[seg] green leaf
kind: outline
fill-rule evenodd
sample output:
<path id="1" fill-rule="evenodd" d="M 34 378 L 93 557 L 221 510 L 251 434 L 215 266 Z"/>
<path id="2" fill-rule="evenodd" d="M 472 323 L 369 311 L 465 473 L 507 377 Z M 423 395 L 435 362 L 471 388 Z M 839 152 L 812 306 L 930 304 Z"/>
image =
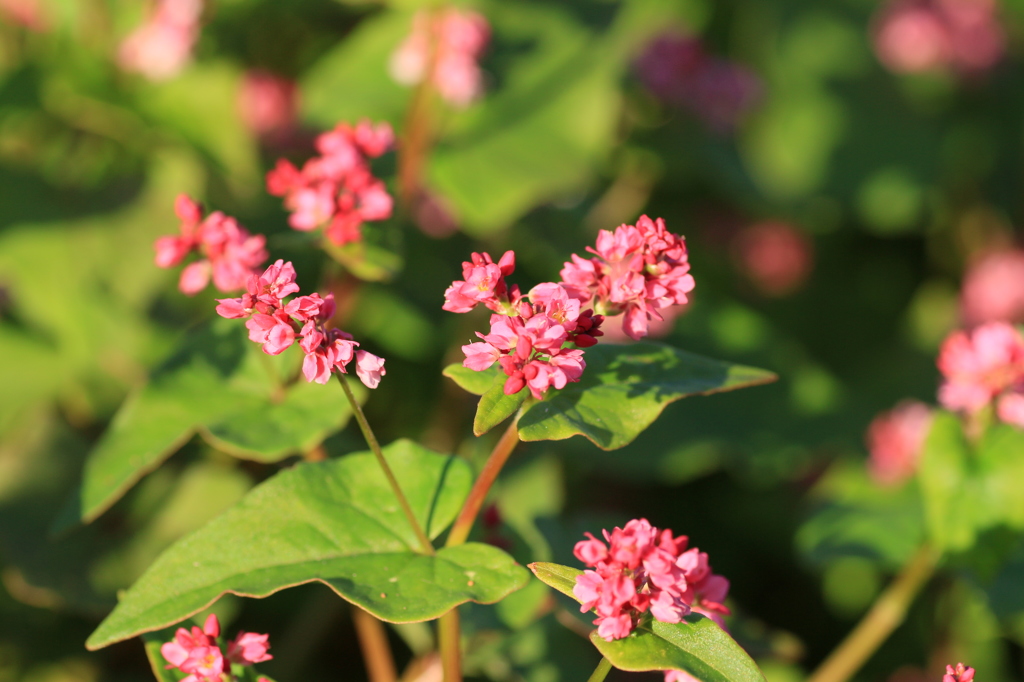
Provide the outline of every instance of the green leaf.
<path id="1" fill-rule="evenodd" d="M 343 392 L 336 387 L 307 384 L 301 378 L 289 387 L 281 386 L 282 378 L 296 371 L 286 363 L 299 357 L 296 351 L 277 358 L 264 355 L 256 344 L 247 341 L 245 328 L 239 321 L 218 319 L 187 336 L 179 351 L 155 371 L 148 384 L 127 399 L 86 461 L 82 482 L 80 516 L 86 523 L 98 517 L 144 475 L 154 469 L 198 431 L 218 447 L 236 456 L 270 463 L 315 446 L 346 423 L 351 411 Z M 356 387 L 357 397 L 366 395 L 362 388 Z"/>
<path id="2" fill-rule="evenodd" d="M 608 642 L 594 632 L 590 634 L 592 643 L 614 666 L 622 670 L 637 672 L 674 669 L 686 671 L 703 682 L 763 682 L 764 678 L 754 661 L 729 635 L 712 620 L 695 613 L 687 617 L 685 622 L 676 624 L 651 621 L 641 625 L 626 638 Z M 540 581 L 579 602 L 572 592 L 578 575 L 583 574 L 582 570 L 551 563 L 533 563 L 528 566 Z"/>
<path id="3" fill-rule="evenodd" d="M 577 577 L 582 574 L 584 570 L 547 562 L 535 562 L 527 566 L 539 580 L 565 595 L 578 601 L 573 592 Z"/>
<path id="4" fill-rule="evenodd" d="M 968 548 L 973 544 L 975 536 L 975 483 L 968 478 L 969 447 L 960 420 L 956 415 L 941 411 L 936 413 L 931 429 L 926 440 L 918 471 L 918 476 L 924 500 L 925 516 L 932 543 L 938 550 L 956 550 Z M 977 500 L 984 506 L 985 500 Z"/>
<path id="5" fill-rule="evenodd" d="M 494 385 L 485 393 L 481 396 L 474 420 L 474 434 L 478 436 L 483 435 L 515 413 L 530 394 L 528 390 L 524 388 L 514 395 L 505 395 L 504 390 L 504 375 L 496 378 Z"/>
<path id="6" fill-rule="evenodd" d="M 618 79 L 623 65 L 616 54 L 561 8 L 521 3 L 495 3 L 487 14 L 497 34 L 512 43 L 520 42 L 531 45 L 529 52 L 517 55 L 512 67 L 502 74 L 502 88 L 488 94 L 480 104 L 455 119 L 454 133 L 437 145 L 428 170 L 430 184 L 451 202 L 465 230 L 479 236 L 507 226 L 535 205 L 586 186 L 601 163 L 614 136 L 620 101 Z"/>
<path id="7" fill-rule="evenodd" d="M 593 644 L 616 668 L 630 672 L 658 671 L 672 669 L 685 671 L 703 682 L 764 682 L 765 678 L 751 657 L 725 631 L 709 618 L 694 613 L 686 617 L 685 622 L 674 624 L 653 621 L 640 626 L 625 638 L 608 642 L 593 632 L 590 637 Z"/>
<path id="8" fill-rule="evenodd" d="M 495 365 L 485 371 L 477 371 L 464 367 L 460 362 L 447 366 L 443 371 L 443 375 L 453 380 L 461 388 L 472 394 L 481 396 L 491 388 L 499 376 L 504 376 L 499 366 Z"/>
<path id="9" fill-rule="evenodd" d="M 412 25 L 412 12 L 384 11 L 359 22 L 358 27 L 333 49 L 325 54 L 306 74 L 301 83 L 303 113 L 308 120 L 323 127 L 333 127 L 338 121 L 345 120 L 354 122 L 365 117 L 375 120 L 387 120 L 397 124 L 401 119 L 412 90 L 396 83 L 387 72 L 390 56 L 408 34 Z"/>
<path id="10" fill-rule="evenodd" d="M 235 507 L 167 550 L 124 595 L 119 605 L 91 636 L 86 646 L 93 649 L 173 624 L 205 608 L 226 593 L 261 598 L 285 588 L 315 581 L 323 582 L 342 597 L 388 622 L 412 622 L 433 619 L 464 602 L 494 603 L 526 583 L 529 574 L 502 551 L 492 546 L 474 543 L 439 550 L 435 557 L 415 553 L 416 539 L 373 455 L 364 453 L 324 462 L 302 464 L 281 472 L 253 490 Z M 384 448 L 386 456 L 417 518 L 432 538 L 441 533 L 455 517 L 472 483 L 468 465 L 461 459 L 439 455 L 408 441 L 399 441 Z"/>
<path id="11" fill-rule="evenodd" d="M 587 366 L 580 382 L 568 384 L 564 389 L 549 391 L 544 400 L 533 405 L 519 419 L 520 438 L 525 441 L 560 440 L 582 434 L 605 451 L 623 447 L 632 441 L 661 414 L 667 404 L 688 396 L 712 394 L 771 382 L 778 378 L 772 373 L 764 370 L 717 361 L 657 343 L 647 342 L 625 346 L 599 345 L 587 350 L 585 356 Z"/>

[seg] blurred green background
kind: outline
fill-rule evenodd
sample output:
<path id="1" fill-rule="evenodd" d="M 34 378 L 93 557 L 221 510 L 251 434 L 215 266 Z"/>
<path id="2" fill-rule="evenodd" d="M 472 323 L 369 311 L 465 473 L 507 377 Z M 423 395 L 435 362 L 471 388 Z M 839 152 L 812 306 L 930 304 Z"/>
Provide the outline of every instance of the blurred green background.
<path id="1" fill-rule="evenodd" d="M 263 188 L 263 176 L 279 156 L 308 157 L 313 135 L 343 120 L 387 120 L 402 134 L 413 92 L 388 76 L 389 57 L 408 33 L 418 1 L 209 0 L 192 57 L 176 74 L 155 81 L 126 69 L 117 48 L 153 8 L 138 0 L 0 0 L 0 682 L 85 682 L 151 678 L 139 641 L 88 654 L 82 643 L 124 588 L 172 541 L 216 515 L 283 465 L 239 460 L 197 436 L 91 525 L 61 524 L 61 512 L 76 496 L 86 456 L 126 397 L 194 326 L 213 316 L 212 289 L 189 299 L 175 289 L 177 274 L 154 267 L 152 241 L 177 229 L 172 200 L 185 191 L 267 236 L 271 257 L 295 260 L 304 291 L 328 284 L 342 304 L 345 328 L 387 361 L 388 375 L 366 405 L 383 441 L 409 436 L 437 449 L 480 459 L 496 436 L 472 438 L 473 401 L 439 374 L 486 318 L 443 313 L 442 294 L 471 250 L 516 250 L 520 285 L 556 279 L 562 263 L 605 230 L 649 212 L 687 236 L 697 287 L 689 307 L 662 330 L 666 342 L 688 350 L 770 369 L 782 377 L 776 385 L 676 403 L 632 446 L 607 453 L 580 439 L 523 445 L 510 465 L 483 536 L 510 548 L 517 559 L 571 562 L 571 546 L 581 534 L 640 516 L 690 536 L 732 582 L 733 631 L 775 682 L 800 681 L 846 633 L 923 537 L 914 487 L 880 490 L 866 478 L 863 433 L 872 416 L 907 397 L 934 402 L 937 345 L 961 320 L 959 292 L 964 271 L 977 255 L 1013 244 L 1021 220 L 1024 138 L 1024 1 L 1007 0 L 990 10 L 1006 40 L 993 64 L 966 70 L 951 63 L 895 71 L 883 65 L 873 43 L 886 9 L 874 0 L 562 0 L 471 3 L 491 23 L 492 39 L 482 59 L 485 93 L 465 110 L 438 105 L 424 175 L 434 213 L 401 206 L 392 220 L 364 228 L 377 260 L 356 273 L 328 264 Z M 991 540 L 995 555 L 1017 557 L 1008 570 L 987 570 L 979 557 L 941 573 L 858 680 L 933 680 L 938 663 L 969 660 L 984 681 L 1024 680 L 1024 553 L 1016 536 Z M 468 672 L 483 679 L 552 682 L 584 679 L 598 659 L 588 643 L 563 624 L 572 608 L 537 615 L 544 594 L 538 582 L 499 606 L 467 609 Z M 223 612 L 236 628 L 270 633 L 275 659 L 264 668 L 279 681 L 361 679 L 362 664 L 346 605 L 321 586 L 306 586 L 260 601 L 224 600 Z M 704 64 L 681 98 L 664 97 L 636 61 L 665 31 L 699 45 Z M 253 121 L 245 87 L 257 70 L 297 83 L 298 117 L 269 132 Z M 424 627 L 395 628 L 392 643 L 403 664 L 431 646 Z M 329 457 L 363 448 L 351 425 L 323 443 Z M 394 155 L 374 167 L 393 189 Z"/>

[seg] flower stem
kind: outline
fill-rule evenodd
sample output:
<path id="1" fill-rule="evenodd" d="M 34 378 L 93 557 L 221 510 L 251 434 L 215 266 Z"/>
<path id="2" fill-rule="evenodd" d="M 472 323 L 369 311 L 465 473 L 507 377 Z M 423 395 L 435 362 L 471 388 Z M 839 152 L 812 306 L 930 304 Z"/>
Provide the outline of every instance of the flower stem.
<path id="1" fill-rule="evenodd" d="M 435 550 L 430 540 L 417 520 L 407 499 L 403 493 L 393 473 L 382 452 L 379 444 L 372 430 L 369 425 L 361 408 L 350 388 L 346 378 L 343 374 L 337 373 L 338 380 L 345 392 L 364 437 L 382 469 L 405 515 L 418 539 L 423 553 L 429 555 L 435 555 Z"/>
<path id="2" fill-rule="evenodd" d="M 809 678 L 807 682 L 844 682 L 854 675 L 888 637 L 905 619 L 908 608 L 919 591 L 934 572 L 940 554 L 926 544 L 915 553 L 886 590 L 881 594 L 861 621 L 839 646 L 835 649 Z"/>
<path id="3" fill-rule="evenodd" d="M 457 606 L 439 618 L 438 625 L 438 641 L 441 657 L 443 676 L 443 682 L 462 682 L 460 639 L 460 622 Z"/>
<path id="4" fill-rule="evenodd" d="M 517 415 L 496 444 L 472 488 L 448 536 L 446 546 L 456 546 L 464 543 L 468 537 L 477 516 L 493 484 L 519 441 Z"/>
<path id="5" fill-rule="evenodd" d="M 387 634 L 382 622 L 365 611 L 357 607 L 352 607 L 353 620 L 370 682 L 395 682 L 397 678 L 396 670 L 390 645 L 388 641 Z"/>
<path id="6" fill-rule="evenodd" d="M 588 682 L 603 682 L 611 668 L 612 667 L 610 661 L 603 656 L 593 673 L 588 679 Z"/>

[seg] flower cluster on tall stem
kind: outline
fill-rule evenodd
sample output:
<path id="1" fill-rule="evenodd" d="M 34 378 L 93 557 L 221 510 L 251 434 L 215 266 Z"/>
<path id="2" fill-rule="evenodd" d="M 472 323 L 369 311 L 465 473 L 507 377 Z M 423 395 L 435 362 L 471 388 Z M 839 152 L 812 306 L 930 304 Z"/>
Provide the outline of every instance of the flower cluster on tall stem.
<path id="1" fill-rule="evenodd" d="M 191 253 L 195 252 L 202 257 L 184 268 L 179 279 L 179 290 L 188 295 L 194 295 L 206 287 L 212 278 L 215 287 L 222 292 L 236 291 L 245 287 L 249 279 L 268 258 L 264 235 L 251 235 L 233 218 L 217 210 L 204 218 L 202 206 L 183 193 L 176 198 L 175 213 L 181 221 L 180 234 L 161 237 L 155 242 L 155 264 L 162 268 L 169 268 L 179 264 Z"/>
<path id="2" fill-rule="evenodd" d="M 685 304 L 695 284 L 690 268 L 685 239 L 668 231 L 663 219 L 652 220 L 644 214 L 635 225 L 620 225 L 614 232 L 600 230 L 595 247 L 586 249 L 596 256 L 586 259 L 574 254 L 561 271 L 562 284 L 573 298 L 579 299 L 582 304 L 592 304 L 595 312 L 601 315 L 623 314 L 623 331 L 635 341 L 647 335 L 649 319 L 663 319 L 658 311 L 673 305 Z"/>
<path id="3" fill-rule="evenodd" d="M 729 589 L 729 580 L 712 572 L 706 554 L 695 548 L 687 550 L 688 540 L 686 536 L 674 537 L 670 529 L 659 530 L 644 519 L 634 519 L 623 527 L 603 532 L 604 542 L 587 533 L 588 539 L 577 543 L 574 549 L 575 556 L 590 568 L 577 577 L 573 593 L 582 603 L 581 612 L 595 611 L 598 635 L 608 641 L 625 638 L 648 613 L 657 620 L 669 623 L 678 623 L 693 610 L 723 624 L 722 617 L 730 612 L 723 604 Z"/>
<path id="4" fill-rule="evenodd" d="M 338 246 L 361 240 L 363 223 L 384 220 L 392 216 L 393 200 L 383 182 L 373 175 L 368 160 L 381 156 L 394 145 L 394 135 L 389 123 L 372 124 L 366 119 L 353 127 L 346 123 L 339 123 L 334 130 L 319 135 L 314 142 L 319 155 L 307 160 L 300 170 L 288 160 L 280 159 L 266 177 L 267 190 L 270 194 L 284 198 L 285 207 L 290 211 L 289 223 L 295 230 L 310 231 L 322 228 L 327 239 Z"/>
<path id="5" fill-rule="evenodd" d="M 489 334 L 476 333 L 481 341 L 462 346 L 465 367 L 478 371 L 486 370 L 497 362 L 507 376 L 503 391 L 510 396 L 528 387 L 534 398 L 540 399 L 549 388 L 562 389 L 567 383 L 579 381 L 585 367 L 583 349 L 594 345 L 602 334 L 599 328 L 603 319 L 591 310 L 581 310 L 581 303 L 562 285 L 550 282 L 537 285 L 524 296 L 516 285 L 508 286 L 504 278 L 515 270 L 515 255 L 509 250 L 496 264 L 488 253 L 473 253 L 471 260 L 463 263 L 463 280 L 455 281 L 446 291 L 443 309 L 464 314 L 481 304 L 492 311 Z"/>
<path id="6" fill-rule="evenodd" d="M 245 295 L 236 299 L 218 299 L 217 314 L 230 319 L 248 318 L 246 322 L 250 340 L 261 344 L 264 352 L 271 355 L 278 355 L 294 344 L 298 337 L 298 344 L 305 354 L 302 369 L 307 381 L 326 384 L 334 370 L 345 375 L 349 364 L 355 361 L 355 371 L 360 380 L 370 388 L 376 388 L 385 372 L 383 359 L 363 350 L 356 350 L 359 345 L 349 333 L 327 326 L 335 311 L 333 294 L 323 298 L 316 293 L 296 297 L 285 303 L 284 297 L 300 292 L 293 264 L 279 259 L 261 275 L 253 275 L 248 280 Z"/>
<path id="7" fill-rule="evenodd" d="M 228 682 L 233 679 L 231 672 L 231 664 L 247 666 L 273 659 L 269 652 L 269 635 L 240 631 L 236 638 L 227 643 L 225 652 L 219 643 L 220 625 L 216 615 L 212 614 L 205 621 L 202 629 L 194 625 L 191 629 L 179 628 L 172 640 L 161 645 L 161 655 L 170 663 L 165 668 L 179 670 L 187 675 L 181 682 L 224 682 L 226 674 Z"/>
<path id="8" fill-rule="evenodd" d="M 1024 338 L 1016 328 L 1004 322 L 993 322 L 978 327 L 969 332 L 955 331 L 943 342 L 937 362 L 944 379 L 938 394 L 940 403 L 948 409 L 963 412 L 971 417 L 994 403 L 998 419 L 1024 428 Z"/>
<path id="9" fill-rule="evenodd" d="M 420 11 L 414 16 L 412 32 L 391 56 L 390 73 L 396 81 L 405 85 L 414 85 L 429 79 L 443 99 L 455 107 L 465 107 L 480 96 L 483 91 L 483 78 L 478 61 L 490 38 L 490 25 L 480 13 L 450 8 L 434 11 Z"/>

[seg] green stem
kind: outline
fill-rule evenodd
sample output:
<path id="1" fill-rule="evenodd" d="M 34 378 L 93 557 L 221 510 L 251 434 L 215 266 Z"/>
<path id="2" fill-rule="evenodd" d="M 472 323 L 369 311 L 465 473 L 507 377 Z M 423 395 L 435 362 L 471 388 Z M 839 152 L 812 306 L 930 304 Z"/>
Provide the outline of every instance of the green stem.
<path id="1" fill-rule="evenodd" d="M 494 447 L 467 498 L 449 534 L 446 544 L 449 547 L 463 544 L 468 537 L 477 516 L 493 484 L 519 441 L 517 425 L 518 419 L 517 415 Z"/>
<path id="2" fill-rule="evenodd" d="M 337 377 L 350 403 L 354 415 L 367 442 L 383 471 L 402 509 L 418 539 L 424 554 L 431 555 L 436 553 L 430 540 L 417 520 L 407 499 L 403 493 L 394 474 L 384 456 L 377 440 L 365 417 L 363 412 L 348 384 L 346 377 L 338 372 Z"/>
<path id="3" fill-rule="evenodd" d="M 612 666 L 610 662 L 607 658 L 602 657 L 602 658 L 593 673 L 588 679 L 588 682 L 603 682 L 605 679 Z"/>
<path id="4" fill-rule="evenodd" d="M 919 591 L 934 572 L 940 554 L 925 544 L 915 553 L 886 590 L 881 594 L 861 621 L 839 646 L 828 657 L 810 677 L 807 682 L 845 682 L 853 676 L 889 636 L 904 620 L 910 605 Z"/>
<path id="5" fill-rule="evenodd" d="M 440 617 L 438 624 L 438 641 L 441 658 L 443 674 L 443 682 L 462 682 L 460 639 L 460 623 L 457 607 Z"/>

